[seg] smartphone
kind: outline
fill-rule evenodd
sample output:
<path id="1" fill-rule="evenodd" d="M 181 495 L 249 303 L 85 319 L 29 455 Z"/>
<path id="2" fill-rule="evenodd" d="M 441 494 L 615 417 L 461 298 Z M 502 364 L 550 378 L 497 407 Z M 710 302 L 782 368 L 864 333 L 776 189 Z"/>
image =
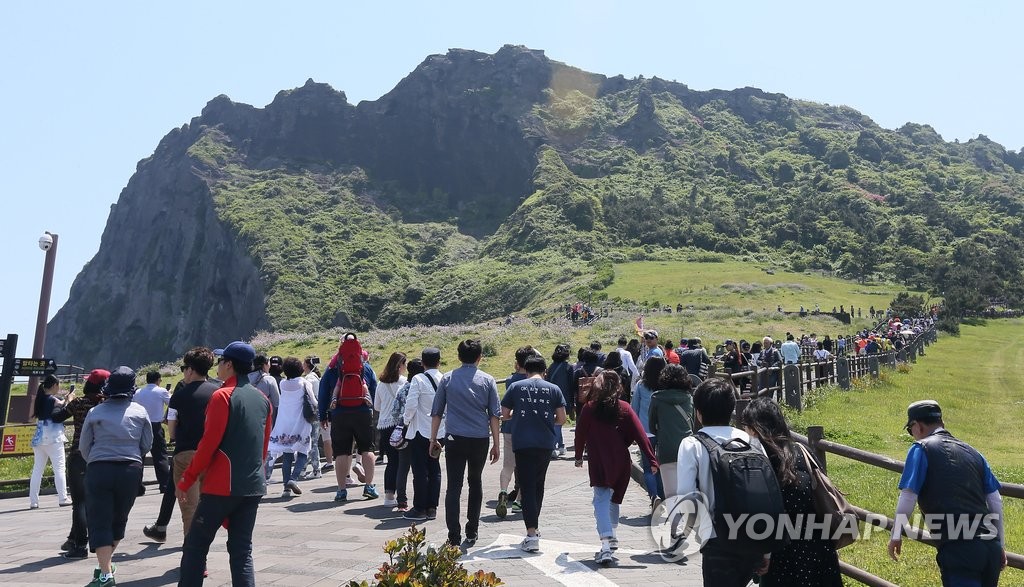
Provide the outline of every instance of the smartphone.
<path id="1" fill-rule="evenodd" d="M 439 459 L 443 451 L 443 447 L 440 445 L 434 445 L 432 444 L 429 451 L 429 456 L 434 459 Z"/>

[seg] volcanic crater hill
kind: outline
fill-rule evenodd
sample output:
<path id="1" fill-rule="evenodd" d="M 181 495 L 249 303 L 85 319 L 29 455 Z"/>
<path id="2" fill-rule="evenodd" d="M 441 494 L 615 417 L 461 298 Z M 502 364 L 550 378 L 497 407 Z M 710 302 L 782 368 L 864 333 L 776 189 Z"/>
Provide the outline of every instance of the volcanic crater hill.
<path id="1" fill-rule="evenodd" d="M 699 250 L 804 268 L 829 268 L 858 279 L 888 271 L 916 286 L 958 279 L 956 259 L 969 255 L 971 276 L 1004 291 L 1020 280 L 1022 157 L 982 136 L 962 144 L 945 142 L 930 126 L 913 123 L 888 131 L 853 109 L 812 103 L 754 89 L 696 91 L 673 81 L 592 74 L 547 58 L 542 51 L 508 45 L 493 54 L 458 49 L 429 57 L 382 98 L 351 105 L 343 92 L 313 81 L 280 93 L 263 109 L 216 96 L 191 122 L 166 134 L 150 157 L 141 161 L 110 213 L 98 253 L 76 277 L 69 300 L 48 326 L 48 354 L 86 367 L 172 359 L 196 344 L 216 345 L 263 330 L 314 330 L 478 321 L 599 289 L 611 279 L 610 262 L 679 256 Z"/>

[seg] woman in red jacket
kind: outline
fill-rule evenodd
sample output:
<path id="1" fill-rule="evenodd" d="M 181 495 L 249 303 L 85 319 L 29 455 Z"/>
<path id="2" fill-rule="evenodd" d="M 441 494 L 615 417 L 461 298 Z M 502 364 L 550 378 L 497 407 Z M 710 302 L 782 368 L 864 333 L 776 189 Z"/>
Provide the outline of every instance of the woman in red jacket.
<path id="1" fill-rule="evenodd" d="M 618 546 L 615 529 L 618 525 L 620 506 L 630 479 L 631 459 L 628 448 L 635 441 L 651 464 L 651 473 L 658 473 L 658 463 L 639 419 L 628 403 L 619 399 L 622 389 L 620 378 L 615 372 L 605 370 L 598 375 L 589 401 L 580 409 L 575 438 L 576 466 L 582 468 L 584 451 L 587 455 L 590 483 L 593 489 L 593 503 L 598 533 L 601 541 L 601 549 L 595 554 L 595 561 L 599 564 L 607 564 L 614 560 L 612 553 Z"/>

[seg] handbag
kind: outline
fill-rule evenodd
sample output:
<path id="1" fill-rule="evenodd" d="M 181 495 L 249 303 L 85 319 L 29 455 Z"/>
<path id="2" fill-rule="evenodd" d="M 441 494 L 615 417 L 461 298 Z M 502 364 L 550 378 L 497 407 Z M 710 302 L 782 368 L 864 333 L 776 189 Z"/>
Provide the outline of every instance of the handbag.
<path id="1" fill-rule="evenodd" d="M 856 541 L 860 534 L 857 516 L 842 492 L 838 490 L 804 445 L 797 442 L 807 463 L 811 481 L 811 491 L 816 513 L 820 516 L 828 516 L 830 533 L 834 545 L 837 550 L 849 545 Z"/>
<path id="2" fill-rule="evenodd" d="M 408 447 L 408 440 L 405 436 L 404 425 L 398 425 L 393 430 L 389 438 L 389 444 L 397 450 L 402 450 Z"/>
<path id="3" fill-rule="evenodd" d="M 313 404 L 309 391 L 304 386 L 303 391 L 303 401 L 302 408 L 303 418 L 309 423 L 316 423 L 320 419 L 316 409 Z"/>

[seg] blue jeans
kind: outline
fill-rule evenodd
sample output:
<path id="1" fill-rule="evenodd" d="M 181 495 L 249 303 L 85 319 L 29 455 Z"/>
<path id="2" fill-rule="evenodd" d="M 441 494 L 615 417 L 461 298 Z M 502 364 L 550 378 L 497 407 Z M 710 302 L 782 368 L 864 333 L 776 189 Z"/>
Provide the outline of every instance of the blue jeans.
<path id="1" fill-rule="evenodd" d="M 282 456 L 282 467 L 283 483 L 287 484 L 291 480 L 298 480 L 301 473 L 305 467 L 307 459 L 307 455 L 302 453 L 284 453 Z"/>
<path id="2" fill-rule="evenodd" d="M 651 472 L 651 462 L 642 451 L 641 454 L 641 464 L 644 476 L 644 482 L 649 496 L 652 500 L 656 497 L 660 497 L 661 499 L 665 499 L 665 490 L 659 474 Z M 656 453 L 657 440 L 656 436 L 648 436 L 652 447 Z"/>
<path id="3" fill-rule="evenodd" d="M 562 434 L 563 425 L 555 425 L 555 448 L 557 449 L 565 447 L 564 440 Z"/>
<path id="4" fill-rule="evenodd" d="M 178 587 L 201 586 L 210 545 L 222 523 L 226 520 L 228 536 L 227 543 L 233 587 L 255 587 L 255 574 L 252 556 L 252 536 L 261 496 L 223 496 L 202 494 L 189 531 L 184 540 Z"/>
<path id="5" fill-rule="evenodd" d="M 308 457 L 307 463 L 311 463 L 313 472 L 317 473 L 321 473 L 320 452 L 320 448 L 319 446 L 321 434 L 321 426 L 319 422 L 315 422 L 312 426 L 311 441 L 311 448 Z"/>
<path id="6" fill-rule="evenodd" d="M 593 488 L 593 500 L 594 512 L 598 533 L 600 538 L 609 538 L 615 535 L 615 528 L 618 526 L 620 505 L 612 502 L 612 498 L 614 491 L 612 488 L 595 486 Z"/>

